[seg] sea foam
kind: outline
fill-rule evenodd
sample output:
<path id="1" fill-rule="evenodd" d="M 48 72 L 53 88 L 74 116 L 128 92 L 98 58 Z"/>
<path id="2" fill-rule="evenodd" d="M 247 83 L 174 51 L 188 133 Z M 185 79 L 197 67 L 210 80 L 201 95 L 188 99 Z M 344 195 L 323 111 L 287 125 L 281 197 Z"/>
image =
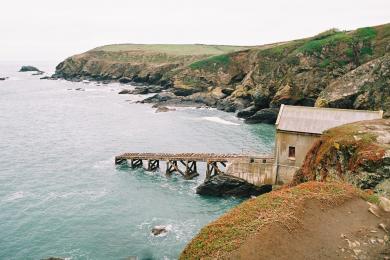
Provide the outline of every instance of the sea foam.
<path id="1" fill-rule="evenodd" d="M 202 117 L 201 119 L 217 123 L 227 125 L 239 125 L 241 124 L 230 122 L 232 121 L 228 121 L 218 117 Z"/>

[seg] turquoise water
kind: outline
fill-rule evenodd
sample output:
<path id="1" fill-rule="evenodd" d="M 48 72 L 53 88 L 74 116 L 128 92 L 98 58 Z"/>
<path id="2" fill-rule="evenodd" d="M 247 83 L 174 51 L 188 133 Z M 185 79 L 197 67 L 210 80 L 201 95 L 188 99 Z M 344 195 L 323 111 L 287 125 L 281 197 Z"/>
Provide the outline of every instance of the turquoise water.
<path id="1" fill-rule="evenodd" d="M 201 166 L 201 177 L 187 182 L 177 175 L 167 179 L 161 172 L 150 173 L 140 169 L 136 170 L 114 166 L 114 156 L 124 152 L 242 152 L 270 152 L 273 147 L 274 127 L 267 125 L 245 125 L 231 114 L 205 109 L 179 109 L 173 112 L 156 114 L 151 106 L 133 103 L 141 97 L 116 94 L 122 87 L 118 84 L 104 85 L 43 80 L 28 73 L 17 73 L 19 67 L 25 64 L 3 63 L 0 67 L 0 76 L 10 76 L 10 80 L 0 81 L 0 259 L 39 259 L 52 256 L 74 259 L 124 259 L 130 256 L 137 256 L 141 259 L 176 259 L 188 241 L 204 226 L 241 201 L 234 198 L 208 198 L 195 195 L 195 188 L 203 180 L 204 172 Z M 166 225 L 170 231 L 163 237 L 153 237 L 149 231 L 156 225 Z M 54 64 L 35 64 L 47 72 L 54 68 Z M 81 87 L 86 91 L 75 91 Z"/>

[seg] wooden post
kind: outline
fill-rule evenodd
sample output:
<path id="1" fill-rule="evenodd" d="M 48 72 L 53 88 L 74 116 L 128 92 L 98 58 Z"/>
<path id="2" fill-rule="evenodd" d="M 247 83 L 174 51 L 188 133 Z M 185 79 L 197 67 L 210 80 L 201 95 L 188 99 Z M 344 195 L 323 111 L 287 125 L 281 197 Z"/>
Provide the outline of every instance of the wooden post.
<path id="1" fill-rule="evenodd" d="M 127 160 L 119 157 L 116 157 L 115 159 L 115 163 L 116 165 L 125 164 L 123 163 L 127 162 Z"/>
<path id="2" fill-rule="evenodd" d="M 141 159 L 131 159 L 131 167 L 134 168 L 142 167 L 143 165 L 143 163 Z"/>
<path id="3" fill-rule="evenodd" d="M 185 164 L 186 168 L 185 175 L 184 174 L 185 179 L 191 179 L 199 175 L 197 171 L 196 161 L 189 161 L 187 160 Z"/>
<path id="4" fill-rule="evenodd" d="M 159 167 L 159 160 L 148 160 L 148 166 L 147 170 L 150 171 L 154 171 L 158 169 Z"/>

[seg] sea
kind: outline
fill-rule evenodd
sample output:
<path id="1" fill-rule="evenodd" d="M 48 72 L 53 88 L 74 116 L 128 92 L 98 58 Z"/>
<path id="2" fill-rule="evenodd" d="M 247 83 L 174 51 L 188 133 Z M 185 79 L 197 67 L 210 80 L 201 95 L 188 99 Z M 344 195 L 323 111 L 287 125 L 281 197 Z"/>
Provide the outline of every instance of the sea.
<path id="1" fill-rule="evenodd" d="M 256 153 L 271 153 L 274 148 L 275 126 L 264 124 L 248 125 L 230 113 L 208 108 L 187 107 L 164 113 L 156 113 L 152 105 L 136 103 L 146 96 L 128 95 L 118 95 L 119 90 L 133 86 L 116 83 L 104 84 L 93 82 L 71 82 L 63 80 L 44 80 L 39 78 L 54 73 L 56 62 L 0 62 L 0 77 L 10 77 L 4 81 L 0 81 L 0 259 L 42 259 L 53 257 L 68 259 L 177 259 L 187 243 L 206 225 L 244 200 L 231 197 L 220 198 L 196 195 L 196 187 L 203 182 L 205 175 L 205 165 L 198 165 L 200 176 L 192 180 L 185 180 L 179 175 L 165 176 L 165 166 L 155 172 L 114 165 L 114 157 L 125 152 L 171 152 Z M 45 75 L 35 75 L 31 72 L 17 72 L 22 65 L 33 65 L 44 71 Z M 159 236 L 151 234 L 152 227 L 163 225 L 169 232 Z"/>

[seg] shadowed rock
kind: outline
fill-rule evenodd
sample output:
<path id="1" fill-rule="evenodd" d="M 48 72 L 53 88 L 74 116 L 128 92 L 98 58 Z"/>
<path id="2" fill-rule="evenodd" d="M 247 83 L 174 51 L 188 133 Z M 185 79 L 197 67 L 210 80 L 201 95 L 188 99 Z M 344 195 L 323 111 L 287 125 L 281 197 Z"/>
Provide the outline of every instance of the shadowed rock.
<path id="1" fill-rule="evenodd" d="M 266 123 L 271 124 L 275 123 L 277 118 L 279 109 L 271 108 L 265 108 L 267 109 L 263 109 L 257 112 L 253 115 L 249 117 L 245 120 L 245 123 L 251 124 L 258 123 Z"/>
<path id="2" fill-rule="evenodd" d="M 196 188 L 196 193 L 201 195 L 218 196 L 232 196 L 245 197 L 256 196 L 272 191 L 272 186 L 270 185 L 257 186 L 250 183 L 240 178 L 228 175 L 217 175 L 212 177 Z"/>

